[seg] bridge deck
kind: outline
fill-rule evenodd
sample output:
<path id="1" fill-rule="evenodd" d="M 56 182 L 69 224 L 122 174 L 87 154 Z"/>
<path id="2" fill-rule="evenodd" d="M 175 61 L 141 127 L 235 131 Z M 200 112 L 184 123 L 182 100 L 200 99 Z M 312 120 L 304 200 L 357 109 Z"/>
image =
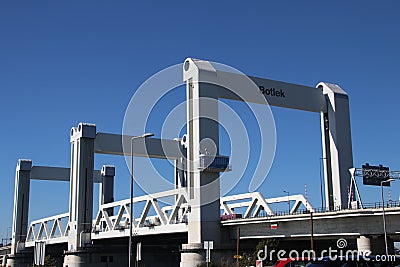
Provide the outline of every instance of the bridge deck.
<path id="1" fill-rule="evenodd" d="M 350 235 L 357 236 L 366 234 L 370 235 L 382 233 L 382 206 L 379 202 L 371 205 L 365 205 L 360 209 L 347 209 L 332 211 L 327 211 L 323 209 L 317 210 L 312 207 L 302 195 L 289 196 L 290 200 L 296 202 L 290 212 L 275 212 L 271 209 L 270 204 L 288 201 L 288 197 L 264 199 L 260 193 L 256 192 L 221 198 L 221 213 L 226 214 L 221 217 L 221 226 L 229 228 L 232 233 L 232 238 L 236 238 L 236 228 L 241 227 L 242 239 L 251 238 L 286 237 L 303 237 L 310 236 L 310 221 L 312 213 L 314 228 L 314 236 Z M 158 235 L 176 233 L 184 233 L 188 231 L 187 218 L 188 213 L 187 194 L 186 190 L 182 188 L 150 195 L 133 198 L 133 203 L 144 202 L 144 206 L 140 216 L 134 219 L 133 234 L 137 236 Z M 91 238 L 94 240 L 125 237 L 129 237 L 130 219 L 129 206 L 131 200 L 127 199 L 106 204 L 100 206 L 99 211 L 93 223 Z M 48 244 L 68 243 L 69 223 L 69 213 L 62 214 L 34 221 L 30 225 L 25 245 L 29 247 L 34 246 L 36 241 L 44 241 Z M 400 220 L 400 202 L 387 202 L 386 207 L 387 230 L 390 235 L 400 235 L 400 229 L 396 227 L 396 222 Z M 158 200 L 167 197 L 173 197 L 177 200 L 173 206 L 162 206 Z M 240 216 L 234 212 L 243 212 Z M 300 210 L 301 203 L 305 208 Z M 153 215 L 148 211 L 153 210 Z"/>

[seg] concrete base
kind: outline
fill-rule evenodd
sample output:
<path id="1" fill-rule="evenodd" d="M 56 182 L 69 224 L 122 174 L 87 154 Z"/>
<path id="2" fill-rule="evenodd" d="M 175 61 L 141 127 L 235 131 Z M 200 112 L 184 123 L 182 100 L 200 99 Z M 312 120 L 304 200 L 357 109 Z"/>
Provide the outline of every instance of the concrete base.
<path id="1" fill-rule="evenodd" d="M 363 236 L 359 236 L 361 237 L 357 238 L 357 247 L 358 251 L 364 254 L 365 253 L 371 253 L 372 251 L 371 246 L 371 242 L 370 238 Z"/>
<path id="2" fill-rule="evenodd" d="M 63 266 L 66 267 L 78 267 L 85 266 L 90 267 L 99 266 L 99 264 L 95 262 L 93 262 L 91 256 L 87 254 L 82 253 L 82 254 L 69 255 L 65 255 L 64 257 L 64 261 Z"/>
<path id="3" fill-rule="evenodd" d="M 31 265 L 33 261 L 32 255 L 17 254 L 15 255 L 8 255 L 7 258 L 6 265 L 4 266 L 11 267 L 26 267 L 28 264 Z"/>
<path id="4" fill-rule="evenodd" d="M 182 247 L 181 258 L 180 267 L 196 267 L 201 264 L 205 262 L 205 253 L 204 248 L 202 243 L 192 243 L 190 244 L 183 244 Z"/>

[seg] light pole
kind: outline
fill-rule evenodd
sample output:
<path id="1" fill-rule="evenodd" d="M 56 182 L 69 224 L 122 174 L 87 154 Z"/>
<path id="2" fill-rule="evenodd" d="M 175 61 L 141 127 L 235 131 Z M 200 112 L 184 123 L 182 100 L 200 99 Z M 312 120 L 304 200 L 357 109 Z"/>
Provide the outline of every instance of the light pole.
<path id="1" fill-rule="evenodd" d="M 145 138 L 150 137 L 155 135 L 152 133 L 146 133 L 140 136 L 135 136 L 131 138 L 131 165 L 130 186 L 130 223 L 129 244 L 129 249 L 128 266 L 131 267 L 132 265 L 132 260 L 133 256 L 132 249 L 132 243 L 133 227 L 134 223 L 133 218 L 133 194 L 134 180 L 133 171 L 134 163 L 133 144 L 135 139 Z"/>
<path id="2" fill-rule="evenodd" d="M 326 160 L 326 158 L 325 157 L 321 157 L 320 160 L 320 188 L 321 204 L 321 208 L 324 209 L 324 202 L 323 187 L 324 183 L 323 180 L 323 172 L 324 164 L 324 160 Z"/>
<path id="3" fill-rule="evenodd" d="M 384 196 L 383 187 L 383 183 L 391 183 L 389 182 L 394 181 L 394 179 L 388 179 L 380 182 L 381 189 L 382 207 L 382 211 L 383 225 L 384 235 L 385 245 L 385 249 L 386 255 L 389 255 L 388 250 L 387 236 L 386 227 L 385 211 L 384 202 Z"/>
<path id="4" fill-rule="evenodd" d="M 288 204 L 288 209 L 289 215 L 291 210 L 289 195 L 290 194 L 289 191 L 284 190 L 284 191 L 282 192 L 287 193 L 287 197 L 288 201 L 287 200 Z"/>
<path id="5" fill-rule="evenodd" d="M 10 244 L 11 244 L 12 238 L 12 227 L 7 227 L 7 235 L 6 233 L 7 237 L 6 235 L 7 241 L 7 245 Z M 10 228 L 10 234 L 9 236 L 9 231 L 8 231 Z"/>

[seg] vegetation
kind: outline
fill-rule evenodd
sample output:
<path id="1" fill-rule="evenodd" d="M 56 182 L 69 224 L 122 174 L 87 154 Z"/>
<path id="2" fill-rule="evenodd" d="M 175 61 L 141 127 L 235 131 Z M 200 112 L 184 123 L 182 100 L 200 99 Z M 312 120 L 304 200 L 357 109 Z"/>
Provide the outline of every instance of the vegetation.
<path id="1" fill-rule="evenodd" d="M 255 266 L 256 260 L 258 259 L 258 255 L 257 255 L 260 250 L 264 251 L 261 255 L 263 256 L 265 252 L 265 247 L 269 251 L 273 250 L 277 250 L 279 243 L 276 239 L 264 239 L 258 243 L 255 249 L 252 253 L 246 253 L 246 252 L 241 255 L 242 257 L 239 261 L 239 267 L 251 266 Z M 277 254 L 274 254 L 272 259 L 269 259 L 269 257 L 266 257 L 266 260 L 263 261 L 264 265 L 266 266 L 275 264 L 277 260 L 276 255 Z"/>
<path id="2" fill-rule="evenodd" d="M 57 261 L 53 258 L 50 257 L 50 255 L 46 255 L 44 261 L 44 265 L 40 265 L 46 267 L 56 267 L 57 263 Z M 39 267 L 39 265 L 32 265 L 35 267 Z"/>
<path id="3" fill-rule="evenodd" d="M 264 255 L 266 246 L 269 251 L 278 249 L 279 242 L 275 239 L 264 239 L 258 243 L 254 250 L 250 252 L 243 252 L 241 255 L 241 259 L 239 259 L 239 267 L 254 266 L 258 257 L 257 255 L 260 250 L 263 250 L 262 256 Z M 238 266 L 235 259 L 234 261 L 233 258 L 230 262 L 222 260 L 220 264 L 215 263 L 211 261 L 208 266 L 211 267 L 236 267 Z M 270 258 L 266 256 L 266 260 L 263 260 L 264 266 L 272 265 L 276 263 L 277 259 L 275 253 L 272 259 L 268 259 Z M 198 265 L 198 267 L 205 267 L 208 265 L 205 263 Z"/>

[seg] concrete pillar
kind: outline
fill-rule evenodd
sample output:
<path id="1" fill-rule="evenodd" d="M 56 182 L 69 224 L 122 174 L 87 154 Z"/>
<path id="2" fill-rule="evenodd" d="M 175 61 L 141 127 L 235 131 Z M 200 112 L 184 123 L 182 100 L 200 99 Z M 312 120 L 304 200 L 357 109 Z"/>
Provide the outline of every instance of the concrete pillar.
<path id="1" fill-rule="evenodd" d="M 179 158 L 175 159 L 174 165 L 175 173 L 174 171 L 175 188 L 177 188 L 186 187 L 187 185 L 185 167 L 185 159 L 183 158 Z"/>
<path id="2" fill-rule="evenodd" d="M 115 166 L 103 165 L 102 167 L 101 174 L 103 178 L 101 183 L 100 184 L 100 202 L 99 200 L 100 205 L 110 203 L 114 201 L 114 186 Z M 113 209 L 111 208 L 106 210 L 109 217 L 113 215 Z"/>
<path id="3" fill-rule="evenodd" d="M 31 160 L 20 159 L 17 164 L 16 171 L 15 181 L 14 204 L 13 220 L 12 235 L 12 242 L 11 253 L 13 254 L 18 253 L 21 246 L 25 241 L 27 233 L 28 225 L 29 202 L 30 182 L 30 173 L 32 166 Z"/>
<path id="4" fill-rule="evenodd" d="M 349 107 L 349 102 L 348 95 L 337 85 L 325 83 L 319 83 L 316 87 L 322 89 L 327 101 L 327 113 L 321 113 L 321 124 L 324 169 L 326 200 L 326 207 L 331 210 L 340 207 L 347 207 L 348 201 L 348 189 L 350 185 L 351 177 L 349 169 L 353 167 L 352 148 Z"/>
<path id="5" fill-rule="evenodd" d="M 70 194 L 69 225 L 70 229 L 68 237 L 68 250 L 64 258 L 64 266 L 74 267 L 77 266 L 89 266 L 90 257 L 83 251 L 86 246 L 91 243 L 91 233 L 93 214 L 93 181 L 94 159 L 94 140 L 96 136 L 96 125 L 81 123 L 78 126 L 71 129 L 71 158 L 70 181 Z"/>
<path id="6" fill-rule="evenodd" d="M 14 201 L 13 220 L 12 231 L 11 254 L 7 260 L 7 266 L 17 267 L 20 266 L 26 266 L 27 261 L 26 256 L 22 252 L 25 248 L 25 241 L 27 233 L 28 227 L 29 198 L 30 186 L 30 173 L 32 166 L 31 160 L 19 159 L 16 168 L 15 184 Z"/>
<path id="7" fill-rule="evenodd" d="M 220 242 L 220 184 L 218 172 L 207 172 L 199 170 L 200 155 L 203 154 L 214 156 L 219 154 L 218 99 L 218 95 L 214 95 L 217 91 L 215 86 L 206 82 L 216 76 L 212 70 L 204 72 L 196 63 L 189 59 L 184 63 L 184 78 L 187 84 L 187 131 L 189 140 L 187 150 L 188 185 L 189 197 L 189 204 L 191 208 L 188 218 L 188 243 L 182 246 L 181 262 L 180 267 L 193 267 L 205 261 L 203 243 L 205 241 L 214 241 L 214 246 L 218 247 Z"/>
<path id="8" fill-rule="evenodd" d="M 357 238 L 357 248 L 359 252 L 365 254 L 363 253 L 368 253 L 372 252 L 371 247 L 371 242 L 370 238 L 363 236 L 361 236 Z"/>
<path id="9" fill-rule="evenodd" d="M 375 237 L 371 239 L 371 246 L 372 254 L 377 255 L 385 255 L 386 253 L 385 242 L 384 235 L 376 237 Z M 388 245 L 388 249 L 389 255 L 394 255 L 394 240 L 388 237 L 387 239 Z"/>

